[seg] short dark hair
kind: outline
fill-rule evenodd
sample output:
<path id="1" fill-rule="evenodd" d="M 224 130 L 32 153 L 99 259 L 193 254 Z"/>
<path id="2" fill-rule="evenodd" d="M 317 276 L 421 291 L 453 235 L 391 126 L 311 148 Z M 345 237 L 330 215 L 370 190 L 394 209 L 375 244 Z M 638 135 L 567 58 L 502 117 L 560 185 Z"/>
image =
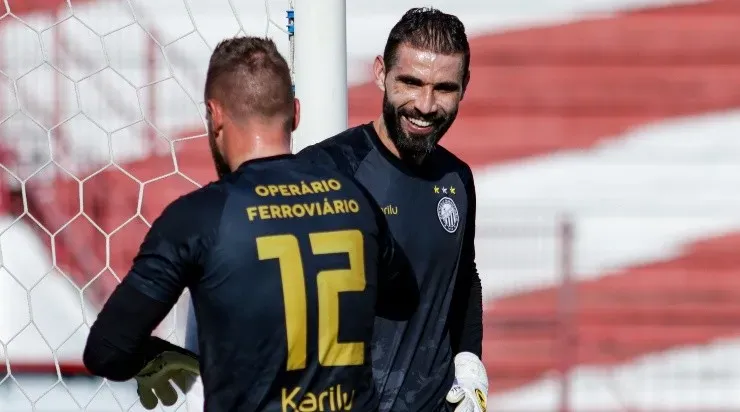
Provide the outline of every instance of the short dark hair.
<path id="1" fill-rule="evenodd" d="M 383 59 L 387 70 L 396 64 L 397 50 L 400 45 L 406 44 L 412 47 L 431 51 L 443 54 L 455 54 L 460 53 L 464 55 L 464 73 L 468 72 L 470 61 L 470 49 L 464 25 L 456 16 L 444 13 L 434 8 L 424 7 L 409 9 L 394 26 L 391 30 L 384 51 Z"/>
<path id="2" fill-rule="evenodd" d="M 268 38 L 245 36 L 223 40 L 215 48 L 210 58 L 205 87 L 205 100 L 214 99 L 219 101 L 230 115 L 238 119 L 242 119 L 252 116 L 272 118 L 285 116 L 286 128 L 291 128 L 294 112 L 294 97 L 290 69 L 285 59 L 278 51 L 274 42 Z"/>

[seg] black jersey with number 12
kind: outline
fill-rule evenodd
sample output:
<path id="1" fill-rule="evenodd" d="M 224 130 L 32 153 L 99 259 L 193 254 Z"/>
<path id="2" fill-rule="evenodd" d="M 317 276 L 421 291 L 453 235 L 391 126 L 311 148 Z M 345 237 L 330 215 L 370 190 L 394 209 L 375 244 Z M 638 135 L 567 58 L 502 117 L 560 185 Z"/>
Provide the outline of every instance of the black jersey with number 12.
<path id="1" fill-rule="evenodd" d="M 351 178 L 288 154 L 246 162 L 229 176 L 174 201 L 154 223 L 126 281 L 153 298 L 169 302 L 186 287 L 190 288 L 198 331 L 198 342 L 207 411 L 289 411 L 306 410 L 339 411 L 376 411 L 379 399 L 372 378 L 370 346 L 375 314 L 395 318 L 409 317 L 414 308 L 405 294 L 415 289 L 404 258 L 396 251 L 379 207 Z M 156 282 L 150 282 L 153 272 L 162 277 Z M 390 296 L 402 292 L 403 300 Z"/>

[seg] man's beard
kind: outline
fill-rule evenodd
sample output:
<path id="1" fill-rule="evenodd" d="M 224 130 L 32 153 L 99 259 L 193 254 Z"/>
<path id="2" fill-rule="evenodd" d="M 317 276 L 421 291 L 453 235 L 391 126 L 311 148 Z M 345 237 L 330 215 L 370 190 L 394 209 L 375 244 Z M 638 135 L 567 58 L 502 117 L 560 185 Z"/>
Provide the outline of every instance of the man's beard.
<path id="1" fill-rule="evenodd" d="M 208 140 L 211 153 L 217 175 L 219 179 L 231 172 L 230 168 L 224 157 L 220 152 L 217 146 L 216 141 L 216 135 L 212 130 L 212 126 L 209 120 L 207 123 L 207 128 Z"/>
<path id="2" fill-rule="evenodd" d="M 383 101 L 383 117 L 388 133 L 390 139 L 394 144 L 402 159 L 409 159 L 419 162 L 427 155 L 435 150 L 438 143 L 451 126 L 457 116 L 457 111 L 451 112 L 446 115 L 439 114 L 432 116 L 425 116 L 417 111 L 403 110 L 398 110 L 390 103 L 386 92 Z M 432 122 L 433 127 L 432 131 L 424 135 L 413 134 L 408 135 L 401 125 L 401 117 L 404 116 L 412 118 L 420 118 Z"/>

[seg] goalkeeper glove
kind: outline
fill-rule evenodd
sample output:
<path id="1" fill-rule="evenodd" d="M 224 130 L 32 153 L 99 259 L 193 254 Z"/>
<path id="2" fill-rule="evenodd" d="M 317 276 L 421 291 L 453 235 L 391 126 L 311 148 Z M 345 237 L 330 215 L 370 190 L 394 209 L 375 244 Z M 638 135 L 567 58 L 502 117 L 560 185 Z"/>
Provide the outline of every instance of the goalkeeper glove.
<path id="1" fill-rule="evenodd" d="M 199 362 L 197 356 L 191 352 L 158 338 L 153 337 L 146 351 L 156 354 L 135 377 L 137 384 L 137 393 L 142 406 L 148 410 L 154 409 L 160 400 L 164 406 L 173 406 L 177 401 L 179 396 L 170 382 L 171 380 L 184 394 L 188 391 L 199 375 Z"/>
<path id="2" fill-rule="evenodd" d="M 455 356 L 454 360 L 455 368 L 455 379 L 452 387 L 449 391 L 446 397 L 447 402 L 453 405 L 455 412 L 486 412 L 486 407 L 488 388 L 488 380 L 486 370 L 480 359 L 472 353 L 468 352 L 461 352 Z"/>

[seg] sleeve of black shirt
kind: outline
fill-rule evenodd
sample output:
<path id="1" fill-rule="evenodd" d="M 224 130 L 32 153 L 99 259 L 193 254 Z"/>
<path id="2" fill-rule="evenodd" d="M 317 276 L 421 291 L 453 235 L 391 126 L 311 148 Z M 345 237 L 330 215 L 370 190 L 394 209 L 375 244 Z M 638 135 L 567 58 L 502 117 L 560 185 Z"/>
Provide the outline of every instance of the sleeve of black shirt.
<path id="1" fill-rule="evenodd" d="M 450 333 L 453 353 L 470 352 L 482 357 L 482 287 L 475 261 L 475 246 L 476 196 L 472 171 L 467 167 L 463 177 L 466 192 L 468 196 L 468 208 L 460 261 L 450 314 Z"/>
<path id="2" fill-rule="evenodd" d="M 190 353 L 151 334 L 176 303 L 184 289 L 198 280 L 202 272 L 202 262 L 215 235 L 220 218 L 214 218 L 220 213 L 218 194 L 208 193 L 201 190 L 182 197 L 170 204 L 154 222 L 141 245 L 130 271 L 106 302 L 90 330 L 82 361 L 93 374 L 117 381 L 132 379 L 145 365 L 163 351 L 171 350 Z"/>

